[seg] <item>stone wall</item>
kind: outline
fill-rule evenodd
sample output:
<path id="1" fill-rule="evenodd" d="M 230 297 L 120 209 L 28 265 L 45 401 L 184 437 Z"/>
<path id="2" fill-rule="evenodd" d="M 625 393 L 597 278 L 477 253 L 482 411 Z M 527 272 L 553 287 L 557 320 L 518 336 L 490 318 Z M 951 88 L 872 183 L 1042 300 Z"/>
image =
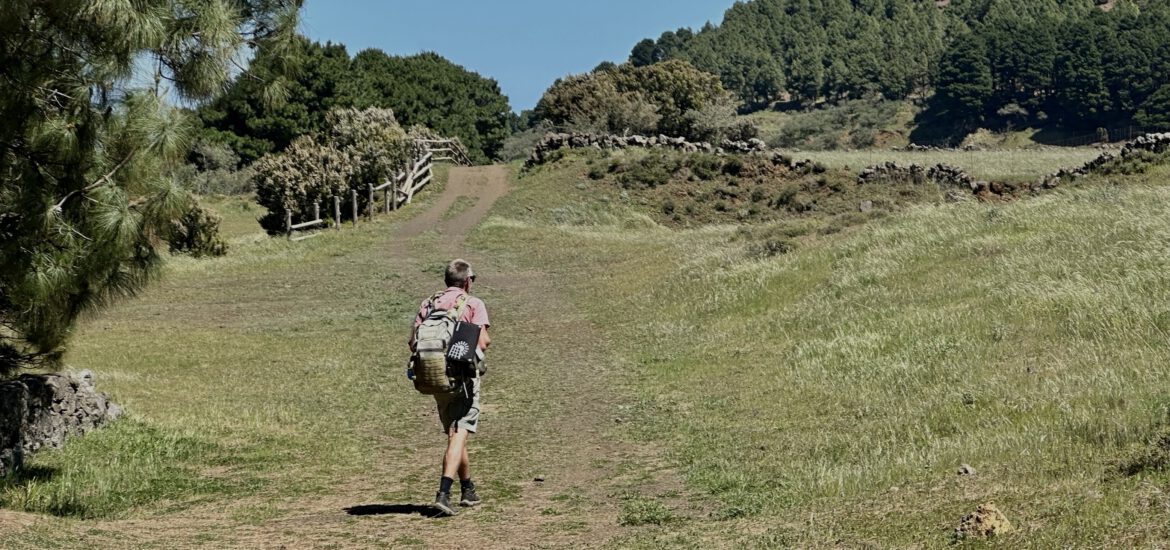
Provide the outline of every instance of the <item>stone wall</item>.
<path id="1" fill-rule="evenodd" d="M 736 154 L 746 154 L 768 151 L 768 146 L 761 140 L 736 141 L 726 140 L 718 145 L 705 142 L 690 142 L 683 138 L 662 135 L 651 137 L 638 135 L 628 136 L 619 136 L 607 134 L 563 133 L 547 133 L 536 146 L 525 167 L 531 167 L 546 163 L 553 152 L 564 149 L 581 149 L 614 150 L 632 148 L 665 149 L 689 153 Z"/>
<path id="2" fill-rule="evenodd" d="M 1053 188 L 1057 186 L 1063 181 L 1070 181 L 1096 172 L 1106 165 L 1115 161 L 1125 159 L 1144 152 L 1159 154 L 1170 152 L 1170 133 L 1154 133 L 1142 136 L 1125 144 L 1118 153 L 1105 152 L 1080 167 L 1063 169 L 1043 177 L 1039 183 L 1043 188 Z"/>
<path id="3" fill-rule="evenodd" d="M 43 447 L 60 448 L 68 436 L 85 434 L 121 416 L 123 409 L 109 401 L 108 396 L 95 390 L 92 373 L 85 371 L 77 375 L 56 374 L 44 375 L 23 375 L 16 379 L 0 383 L 0 477 L 4 477 L 22 466 L 27 456 Z"/>

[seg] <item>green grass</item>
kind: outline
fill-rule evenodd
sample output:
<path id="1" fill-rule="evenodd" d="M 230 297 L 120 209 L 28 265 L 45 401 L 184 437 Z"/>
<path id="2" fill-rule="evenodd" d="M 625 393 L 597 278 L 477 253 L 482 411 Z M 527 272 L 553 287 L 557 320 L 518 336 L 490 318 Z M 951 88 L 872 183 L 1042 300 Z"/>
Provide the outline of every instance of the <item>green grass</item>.
<path id="1" fill-rule="evenodd" d="M 1170 339 L 1166 244 L 1170 239 L 1168 170 L 1164 167 L 1138 178 L 1101 178 L 1046 196 L 1007 205 L 970 204 L 929 206 L 805 244 L 790 255 L 754 260 L 735 226 L 673 231 L 628 224 L 639 214 L 616 206 L 592 225 L 556 225 L 554 211 L 593 200 L 574 186 L 579 168 L 526 176 L 514 200 L 482 238 L 506 255 L 520 242 L 529 266 L 569 273 L 570 292 L 625 351 L 624 370 L 641 393 L 632 433 L 664 442 L 689 482 L 715 500 L 709 523 L 692 522 L 670 534 L 673 545 L 716 539 L 791 546 L 857 545 L 945 547 L 958 520 L 982 502 L 995 501 L 1022 530 L 1005 546 L 1148 545 L 1170 538 L 1160 490 L 1170 479 L 1159 467 L 1141 469 L 1132 477 L 1117 473 L 1148 451 L 1170 418 Z M 739 527 L 761 520 L 778 524 L 763 534 L 744 537 Z M 664 539 L 648 535 L 628 542 L 651 547 Z M 955 473 L 965 462 L 979 471 L 969 479 Z"/>
<path id="2" fill-rule="evenodd" d="M 389 458 L 380 446 L 416 429 L 411 412 L 418 401 L 395 398 L 406 360 L 399 354 L 384 354 L 380 340 L 403 341 L 421 287 L 433 287 L 433 268 L 427 261 L 388 265 L 375 245 L 402 220 L 422 211 L 442 188 L 440 183 L 405 210 L 300 243 L 267 237 L 255 221 L 260 209 L 245 198 L 219 198 L 208 201 L 223 217 L 222 231 L 233 246 L 227 257 L 212 259 L 170 258 L 162 280 L 136 299 L 123 302 L 84 322 L 65 359 L 75 369 L 95 369 L 99 386 L 130 412 L 130 418 L 57 450 L 36 454 L 31 475 L 9 480 L 0 486 L 0 507 L 76 518 L 117 518 L 189 508 L 217 500 L 259 498 L 267 503 L 236 512 L 239 521 L 252 522 L 283 513 L 269 501 L 325 491 Z M 408 451 L 399 447 L 388 455 L 401 457 Z"/>
<path id="3" fill-rule="evenodd" d="M 485 269 L 483 290 L 490 304 L 502 303 L 492 335 L 501 343 L 492 434 L 476 442 L 473 455 L 489 477 L 480 484 L 500 507 L 473 514 L 462 527 L 504 531 L 516 517 L 508 506 L 532 503 L 532 478 L 549 474 L 547 499 L 526 512 L 546 520 L 539 532 L 563 546 L 590 532 L 598 508 L 611 513 L 606 538 L 584 541 L 621 548 L 798 547 L 950 547 L 953 527 L 980 503 L 995 502 L 1020 532 L 978 547 L 1156 547 L 1170 541 L 1165 436 L 1170 419 L 1170 259 L 1169 168 L 1134 176 L 1099 177 L 1038 197 L 1007 204 L 960 203 L 919 206 L 831 234 L 809 233 L 785 255 L 761 256 L 758 244 L 792 228 L 728 224 L 676 230 L 657 225 L 638 204 L 599 199 L 580 162 L 566 162 L 524 175 L 468 244 L 473 251 L 515 274 L 540 273 L 557 283 L 554 306 L 569 304 L 597 329 L 596 350 L 535 371 L 538 354 L 588 337 L 540 320 L 520 296 L 501 295 Z M 245 232 L 242 207 L 225 221 L 236 247 L 225 259 L 173 261 L 162 283 L 84 324 L 67 359 L 74 367 L 98 367 L 98 384 L 132 413 L 128 421 L 35 458 L 29 474 L 0 488 L 2 506 L 66 516 L 0 540 L 0 546 L 69 547 L 91 537 L 113 547 L 132 544 L 86 518 L 126 518 L 162 529 L 191 510 L 222 509 L 225 520 L 187 543 L 228 547 L 240 529 L 318 520 L 289 504 L 331 496 L 377 472 L 392 483 L 368 488 L 370 498 L 405 498 L 432 490 L 433 463 L 415 463 L 420 408 L 401 380 L 398 332 L 437 276 L 432 236 L 407 244 L 417 254 L 406 259 L 379 254 L 401 216 L 298 244 Z M 325 546 L 426 545 L 409 524 L 362 522 L 366 535 L 300 542 Z M 551 459 L 606 473 L 609 494 L 559 481 L 546 463 Z M 608 430 L 576 434 L 566 423 L 581 400 L 596 401 Z M 644 456 L 607 452 L 604 444 L 647 441 Z M 562 456 L 565 439 L 587 441 L 591 455 Z M 595 395 L 574 395 L 574 380 L 589 381 Z M 1002 165 L 1004 157 L 986 153 L 970 161 Z M 958 476 L 961 463 L 974 466 L 975 476 Z"/>
<path id="4" fill-rule="evenodd" d="M 903 147 L 909 143 L 909 135 L 914 127 L 914 118 L 919 109 L 907 101 L 888 101 L 877 99 L 861 99 L 804 111 L 788 111 L 780 112 L 768 110 L 752 113 L 743 117 L 760 128 L 760 137 L 771 146 L 807 150 L 825 150 Z"/>

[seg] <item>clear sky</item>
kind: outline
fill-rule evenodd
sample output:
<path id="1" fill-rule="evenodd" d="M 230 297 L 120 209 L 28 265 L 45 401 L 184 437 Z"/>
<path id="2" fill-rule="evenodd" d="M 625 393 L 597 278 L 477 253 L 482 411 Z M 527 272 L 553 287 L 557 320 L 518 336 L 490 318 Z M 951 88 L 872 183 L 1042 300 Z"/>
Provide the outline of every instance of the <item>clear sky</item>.
<path id="1" fill-rule="evenodd" d="M 407 55 L 431 50 L 470 70 L 498 81 L 516 111 L 533 107 L 547 87 L 557 78 L 590 70 L 603 61 L 625 62 L 632 47 L 640 40 L 682 27 L 698 28 L 708 21 L 718 24 L 733 0 L 306 0 L 303 15 L 303 32 L 313 40 L 345 43 L 351 55 L 367 48 L 378 48 L 392 55 Z"/>

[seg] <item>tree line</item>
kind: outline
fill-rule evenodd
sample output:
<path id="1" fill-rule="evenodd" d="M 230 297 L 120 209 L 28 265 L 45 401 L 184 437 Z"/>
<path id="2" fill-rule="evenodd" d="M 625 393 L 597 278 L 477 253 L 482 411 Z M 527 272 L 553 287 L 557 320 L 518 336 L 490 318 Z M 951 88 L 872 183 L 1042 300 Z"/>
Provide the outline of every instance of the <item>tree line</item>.
<path id="1" fill-rule="evenodd" d="M 351 58 L 343 44 L 323 44 L 300 38 L 297 44 L 297 62 L 290 75 L 282 101 L 273 102 L 263 92 L 267 82 L 284 73 L 284 59 L 261 55 L 237 78 L 224 95 L 197 110 L 207 139 L 226 144 L 238 155 L 242 163 L 248 164 L 269 153 L 285 151 L 297 137 L 327 132 L 326 114 L 335 108 L 392 109 L 396 119 L 404 128 L 420 124 L 448 137 L 459 137 L 475 161 L 486 161 L 495 158 L 511 130 L 513 115 L 507 97 L 503 95 L 497 82 L 467 70 L 434 53 L 426 53 L 405 57 L 388 55 L 377 49 L 366 49 Z"/>
<path id="2" fill-rule="evenodd" d="M 931 108 L 938 114 L 977 124 L 1055 124 L 1082 129 L 1128 121 L 1156 129 L 1170 126 L 1170 4 L 1154 0 L 1117 0 L 1103 9 L 1099 0 L 953 0 L 945 4 L 931 0 L 756 0 L 733 5 L 718 26 L 709 24 L 697 31 L 685 28 L 637 43 L 628 61 L 639 68 L 674 59 L 687 61 L 699 69 L 716 75 L 747 111 L 760 109 L 782 101 L 807 106 L 823 101 L 835 102 L 876 95 L 895 100 L 926 97 L 938 91 Z"/>

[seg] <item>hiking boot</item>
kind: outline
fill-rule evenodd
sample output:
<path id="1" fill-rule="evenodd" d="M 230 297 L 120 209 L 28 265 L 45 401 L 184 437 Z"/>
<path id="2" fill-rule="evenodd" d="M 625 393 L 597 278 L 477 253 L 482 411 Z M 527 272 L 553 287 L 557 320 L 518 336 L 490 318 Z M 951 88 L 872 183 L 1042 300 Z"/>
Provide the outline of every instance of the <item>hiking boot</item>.
<path id="1" fill-rule="evenodd" d="M 453 516 L 457 514 L 456 510 L 452 505 L 450 501 L 450 493 L 438 492 L 433 507 L 442 513 L 443 516 Z"/>
<path id="2" fill-rule="evenodd" d="M 477 494 L 474 486 L 472 486 L 462 489 L 460 505 L 467 507 L 473 507 L 479 505 L 481 501 Z"/>

